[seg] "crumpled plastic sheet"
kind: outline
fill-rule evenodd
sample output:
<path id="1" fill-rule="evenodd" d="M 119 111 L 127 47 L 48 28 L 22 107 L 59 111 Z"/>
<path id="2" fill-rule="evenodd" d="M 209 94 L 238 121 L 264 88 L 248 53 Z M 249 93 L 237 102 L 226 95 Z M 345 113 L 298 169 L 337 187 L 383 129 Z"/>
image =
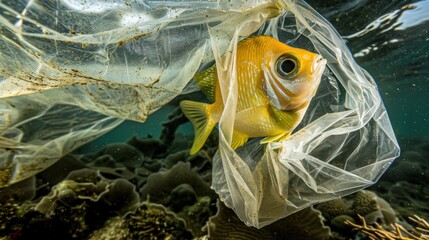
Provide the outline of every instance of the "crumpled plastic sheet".
<path id="1" fill-rule="evenodd" d="M 210 2 L 180 1 L 92 0 L 2 0 L 0 6 L 0 187 L 9 185 L 34 175 L 52 164 L 61 157 L 79 146 L 105 133 L 127 119 L 144 122 L 147 116 L 181 93 L 200 66 L 213 60 L 209 29 L 219 29 L 220 52 L 225 50 L 229 40 L 226 36 L 250 14 L 267 11 L 268 1 L 252 2 L 230 1 Z"/>
<path id="2" fill-rule="evenodd" d="M 125 119 L 144 122 L 147 116 L 182 92 L 199 67 L 215 59 L 225 106 L 219 125 L 219 149 L 213 160 L 213 188 L 228 207 L 232 208 L 245 224 L 260 228 L 310 205 L 346 195 L 373 184 L 399 154 L 399 148 L 379 93 L 371 76 L 358 66 L 339 35 L 331 25 L 303 1 L 281 0 L 274 1 L 262 0 L 247 1 L 243 0 L 196 1 L 78 0 L 10 0 L 0 2 L 0 69 L 0 186 L 6 186 L 29 177 L 51 165 L 61 156 L 108 131 Z M 319 89 L 297 130 L 288 140 L 261 146 L 256 138 L 235 151 L 230 148 L 235 113 L 236 91 L 234 57 L 238 41 L 252 34 L 271 35 L 288 44 L 319 53 L 328 61 Z"/>

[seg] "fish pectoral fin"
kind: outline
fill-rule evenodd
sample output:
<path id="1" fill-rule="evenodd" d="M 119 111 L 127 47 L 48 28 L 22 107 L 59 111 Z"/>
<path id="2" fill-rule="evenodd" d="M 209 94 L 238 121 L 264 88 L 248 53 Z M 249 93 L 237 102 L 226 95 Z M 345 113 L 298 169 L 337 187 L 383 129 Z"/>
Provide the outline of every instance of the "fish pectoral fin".
<path id="1" fill-rule="evenodd" d="M 210 116 L 210 105 L 208 104 L 185 100 L 180 102 L 180 106 L 182 110 L 186 117 L 190 120 L 194 127 L 195 131 L 195 135 L 193 143 L 190 152 L 191 155 L 197 153 L 205 143 L 208 137 L 216 124 L 216 123 Z"/>
<path id="2" fill-rule="evenodd" d="M 260 144 L 265 144 L 271 142 L 280 142 L 285 140 L 292 134 L 289 132 L 285 132 L 287 133 L 284 133 L 272 136 L 267 137 L 261 140 Z"/>
<path id="3" fill-rule="evenodd" d="M 233 133 L 231 145 L 232 149 L 237 149 L 239 147 L 243 146 L 248 140 L 248 136 L 237 131 L 234 131 Z"/>

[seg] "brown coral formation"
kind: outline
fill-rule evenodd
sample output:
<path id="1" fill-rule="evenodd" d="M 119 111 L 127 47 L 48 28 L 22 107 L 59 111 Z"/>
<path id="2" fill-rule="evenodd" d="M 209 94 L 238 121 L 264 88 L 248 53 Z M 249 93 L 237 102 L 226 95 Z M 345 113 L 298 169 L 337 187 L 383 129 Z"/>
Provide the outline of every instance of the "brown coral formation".
<path id="1" fill-rule="evenodd" d="M 330 220 L 340 215 L 348 214 L 350 211 L 345 200 L 340 198 L 321 203 L 315 206 L 316 209 L 318 209 L 326 220 Z"/>
<path id="2" fill-rule="evenodd" d="M 206 232 L 201 230 L 210 216 L 214 215 L 216 209 L 215 204 L 217 196 L 207 183 L 203 181 L 203 180 L 195 170 L 191 168 L 190 163 L 178 162 L 171 169 L 152 174 L 149 177 L 146 184 L 140 190 L 140 195 L 142 199 L 150 199 L 150 201 L 164 205 L 175 212 L 188 223 L 188 226 L 196 236 L 203 236 Z"/>
<path id="3" fill-rule="evenodd" d="M 324 225 L 322 221 L 322 217 L 320 212 L 311 207 L 302 210 L 272 224 L 258 230 L 252 227 L 248 227 L 237 217 L 233 211 L 219 202 L 218 205 L 218 213 L 213 217 L 211 217 L 208 223 L 209 233 L 209 239 L 218 240 L 241 240 L 239 239 L 248 240 L 258 240 L 262 239 L 273 240 L 289 239 L 304 240 L 312 239 L 317 240 L 326 240 L 330 238 L 331 234 L 329 228 Z"/>
<path id="4" fill-rule="evenodd" d="M 208 239 L 283 239 L 328 239 L 332 240 L 357 239 L 428 239 L 429 231 L 428 223 L 421 218 L 415 217 L 408 219 L 410 224 L 401 221 L 401 216 L 413 216 L 418 209 L 427 209 L 427 187 L 410 181 L 380 183 L 384 190 L 384 195 L 366 190 L 347 197 L 326 202 L 300 211 L 259 230 L 245 225 L 232 210 L 220 203 L 216 204 L 217 195 L 210 189 L 211 177 L 211 157 L 216 149 L 217 141 L 208 141 L 208 146 L 196 155 L 190 156 L 186 144 L 180 142 L 181 134 L 173 134 L 184 121 L 179 112 L 175 112 L 164 126 L 170 128 L 162 132 L 161 140 L 135 137 L 126 142 L 112 145 L 94 154 L 88 154 L 82 157 L 67 156 L 34 178 L 10 188 L 0 190 L 0 239 L 33 239 L 37 238 L 62 239 L 113 239 Z M 425 165 L 425 156 L 415 151 L 405 156 L 414 159 L 414 164 L 398 164 L 405 169 L 401 176 L 411 176 L 429 169 Z M 389 196 L 389 204 L 380 196 Z M 391 208 L 390 203 L 395 203 L 395 209 L 399 215 Z M 151 202 L 140 203 L 140 199 Z M 392 180 L 392 174 L 387 179 Z"/>
<path id="5" fill-rule="evenodd" d="M 135 240 L 145 239 L 149 240 L 166 239 L 192 239 L 192 234 L 186 230 L 185 223 L 182 219 L 178 218 L 174 213 L 168 211 L 162 205 L 143 203 L 136 212 L 128 214 L 124 217 L 115 217 L 108 220 L 103 227 L 97 230 L 90 235 L 88 239 L 91 240 Z"/>
<path id="6" fill-rule="evenodd" d="M 43 197 L 40 202 L 35 205 L 35 210 L 44 214 L 50 215 L 54 213 L 58 205 L 71 207 L 83 204 L 88 200 L 90 205 L 97 201 L 99 206 L 104 206 L 110 210 L 108 211 L 115 211 L 122 215 L 130 211 L 135 210 L 139 201 L 139 197 L 135 190 L 135 186 L 126 180 L 122 179 L 109 180 L 100 175 L 98 171 L 91 169 L 81 169 L 72 172 L 61 182 L 52 188 L 51 193 L 47 196 Z"/>
<path id="7" fill-rule="evenodd" d="M 377 192 L 382 197 L 389 200 L 389 204 L 399 213 L 400 219 L 407 221 L 411 216 L 417 215 L 425 219 L 429 219 L 429 207 L 428 203 L 429 189 L 428 181 L 429 183 L 429 143 L 427 138 L 421 139 L 403 139 L 400 143 L 404 150 L 399 158 L 395 160 L 386 173 L 380 179 L 378 183 L 370 188 Z"/>

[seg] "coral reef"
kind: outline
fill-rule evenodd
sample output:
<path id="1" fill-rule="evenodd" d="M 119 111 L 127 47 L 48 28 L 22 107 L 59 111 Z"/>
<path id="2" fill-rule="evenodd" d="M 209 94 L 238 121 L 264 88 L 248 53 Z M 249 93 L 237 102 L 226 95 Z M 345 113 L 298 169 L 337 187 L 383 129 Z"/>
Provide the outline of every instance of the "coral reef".
<path id="1" fill-rule="evenodd" d="M 380 223 L 386 226 L 396 223 L 396 213 L 385 200 L 381 198 L 375 193 L 370 191 L 363 190 L 358 192 L 355 196 L 354 200 L 353 205 L 354 214 L 357 215 L 364 216 L 366 222 L 370 224 L 376 223 Z"/>
<path id="2" fill-rule="evenodd" d="M 114 217 L 108 220 L 103 227 L 93 232 L 88 239 L 93 240 L 123 240 L 130 239 L 134 240 L 145 239 L 151 240 L 164 239 L 192 239 L 192 235 L 189 231 L 185 230 L 185 222 L 179 218 L 172 212 L 168 212 L 166 208 L 161 205 L 144 203 L 135 212 L 128 214 L 124 217 Z"/>
<path id="3" fill-rule="evenodd" d="M 352 213 L 351 212 L 345 200 L 340 198 L 339 199 L 335 199 L 330 201 L 324 202 L 315 206 L 315 209 L 320 210 L 322 214 L 325 219 L 329 221 L 340 215 L 348 214 Z"/>
<path id="4" fill-rule="evenodd" d="M 406 181 L 403 181 L 394 183 L 390 187 L 388 193 L 384 196 L 390 196 L 392 199 L 391 203 L 398 212 L 405 218 L 412 217 L 410 216 L 418 215 L 426 219 L 429 219 L 429 204 L 428 206 L 429 198 L 429 187 L 424 185 L 418 184 L 413 184 Z"/>
<path id="5" fill-rule="evenodd" d="M 68 176 L 71 171 L 87 168 L 89 167 L 76 156 L 70 155 L 66 155 L 60 159 L 55 163 L 51 166 L 38 174 L 37 175 L 37 180 L 39 181 L 38 186 L 45 186 L 49 189 L 60 182 Z"/>
<path id="6" fill-rule="evenodd" d="M 209 185 L 201 179 L 197 172 L 192 170 L 190 164 L 188 163 L 179 162 L 170 169 L 169 170 L 151 174 L 148 179 L 147 184 L 139 190 L 143 200 L 144 199 L 149 196 L 152 201 L 159 202 L 165 204 L 171 200 L 167 199 L 170 195 L 171 191 L 181 184 L 188 184 L 195 192 L 198 196 L 215 196 L 215 193 L 211 190 Z"/>
<path id="7" fill-rule="evenodd" d="M 67 155 L 49 168 L 28 180 L 0 190 L 0 237 L 8 239 L 32 239 L 36 238 L 51 239 L 193 239 L 194 235 L 203 237 L 207 232 L 201 229 L 216 211 L 216 194 L 210 189 L 211 173 L 210 155 L 207 154 L 209 147 L 194 156 L 190 156 L 187 149 L 174 144 L 175 131 L 184 122 L 180 111 L 174 111 L 168 122 L 165 123 L 160 139 L 132 137 L 128 142 L 111 144 L 96 153 L 81 155 Z M 140 191 L 147 202 L 140 203 L 140 195 L 136 190 Z M 165 206 L 149 202 L 163 203 Z M 174 145 L 175 150 L 170 149 Z"/>
<path id="8" fill-rule="evenodd" d="M 33 199 L 36 193 L 36 179 L 35 177 L 31 177 L 21 182 L 17 183 L 12 186 L 0 189 L 0 203 L 9 201 L 13 201 L 17 203 L 20 203 Z"/>
<path id="9" fill-rule="evenodd" d="M 374 192 L 362 190 L 354 194 L 343 199 L 337 199 L 316 205 L 315 208 L 319 210 L 324 217 L 324 222 L 333 232 L 331 239 L 342 239 L 342 237 L 351 238 L 355 238 L 355 233 L 351 231 L 351 224 L 356 224 L 362 217 L 368 225 L 376 224 L 388 230 L 393 230 L 392 226 L 395 224 L 400 223 L 407 227 L 407 224 L 399 221 L 395 212 L 388 203 Z"/>
<path id="10" fill-rule="evenodd" d="M 140 189 L 140 195 L 142 199 L 150 199 L 151 202 L 159 203 L 170 208 L 187 221 L 190 229 L 193 231 L 196 236 L 200 236 L 205 233 L 201 231 L 201 229 L 210 216 L 214 214 L 216 210 L 215 204 L 217 196 L 207 183 L 203 181 L 196 171 L 194 171 L 189 163 L 179 162 L 169 170 L 151 174 L 148 179 L 146 184 Z"/>
<path id="11" fill-rule="evenodd" d="M 329 239 L 331 235 L 330 229 L 322 224 L 322 217 L 320 212 L 311 207 L 307 208 L 263 228 L 259 230 L 251 227 L 247 227 L 235 214 L 232 210 L 226 207 L 222 203 L 218 202 L 218 213 L 213 217 L 211 217 L 208 223 L 209 233 L 209 239 L 230 240 L 234 239 L 253 240 L 265 239 L 270 240 L 291 239 L 302 240 L 313 239 L 318 240 Z"/>
<path id="12" fill-rule="evenodd" d="M 176 109 L 164 124 L 160 139 L 133 137 L 126 142 L 111 144 L 99 151 L 83 155 L 67 155 L 49 168 L 29 179 L 0 190 L 0 239 L 89 239 L 93 240 L 126 239 L 294 239 L 328 239 L 332 240 L 359 239 L 428 239 L 429 229 L 427 221 L 429 209 L 427 204 L 429 193 L 425 174 L 429 176 L 428 166 L 429 144 L 416 143 L 399 159 L 372 190 L 363 190 L 344 198 L 331 200 L 302 210 L 259 230 L 245 225 L 232 210 L 224 206 L 211 188 L 211 159 L 217 148 L 216 132 L 212 134 L 203 149 L 193 156 L 189 155 L 190 138 L 181 133 L 176 132 L 185 121 L 181 112 Z M 423 177 L 416 178 L 417 173 Z"/>
<path id="13" fill-rule="evenodd" d="M 404 221 L 407 221 L 412 216 L 417 215 L 425 219 L 429 219 L 429 184 L 429 143 L 428 139 L 401 139 L 400 143 L 403 149 L 406 149 L 399 158 L 395 160 L 383 177 L 382 176 L 377 184 L 370 188 L 372 190 L 377 192 L 382 197 L 389 200 L 390 205 L 399 213 L 399 218 Z"/>
<path id="14" fill-rule="evenodd" d="M 139 202 L 139 196 L 135 190 L 135 186 L 126 180 L 122 179 L 109 180 L 100 175 L 97 170 L 89 169 L 74 170 L 61 182 L 52 188 L 51 193 L 47 196 L 43 197 L 35 206 L 35 210 L 41 213 L 48 215 L 54 214 L 55 210 L 64 205 L 71 208 L 84 204 L 88 206 L 96 204 L 98 208 L 105 209 L 109 212 L 116 212 L 121 215 L 134 210 Z"/>

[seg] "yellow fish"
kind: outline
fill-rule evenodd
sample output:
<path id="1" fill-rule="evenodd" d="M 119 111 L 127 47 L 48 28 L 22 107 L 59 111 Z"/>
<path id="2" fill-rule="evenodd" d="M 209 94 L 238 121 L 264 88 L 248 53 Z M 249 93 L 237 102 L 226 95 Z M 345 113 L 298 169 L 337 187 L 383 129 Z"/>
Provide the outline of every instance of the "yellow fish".
<path id="1" fill-rule="evenodd" d="M 312 98 L 315 94 L 327 62 L 320 55 L 301 49 L 290 47 L 269 36 L 257 36 L 248 38 L 240 42 L 237 47 L 236 66 L 238 95 L 233 135 L 231 146 L 235 149 L 245 144 L 249 138 L 265 137 L 260 143 L 285 140 L 301 121 Z M 213 104 L 209 104 L 186 100 L 181 101 L 180 105 L 184 114 L 192 123 L 195 129 L 195 137 L 190 153 L 194 154 L 200 150 L 213 128 L 219 121 L 224 108 L 223 101 L 218 81 L 216 66 L 214 65 L 206 70 L 198 73 L 193 77 L 197 84 Z"/>

